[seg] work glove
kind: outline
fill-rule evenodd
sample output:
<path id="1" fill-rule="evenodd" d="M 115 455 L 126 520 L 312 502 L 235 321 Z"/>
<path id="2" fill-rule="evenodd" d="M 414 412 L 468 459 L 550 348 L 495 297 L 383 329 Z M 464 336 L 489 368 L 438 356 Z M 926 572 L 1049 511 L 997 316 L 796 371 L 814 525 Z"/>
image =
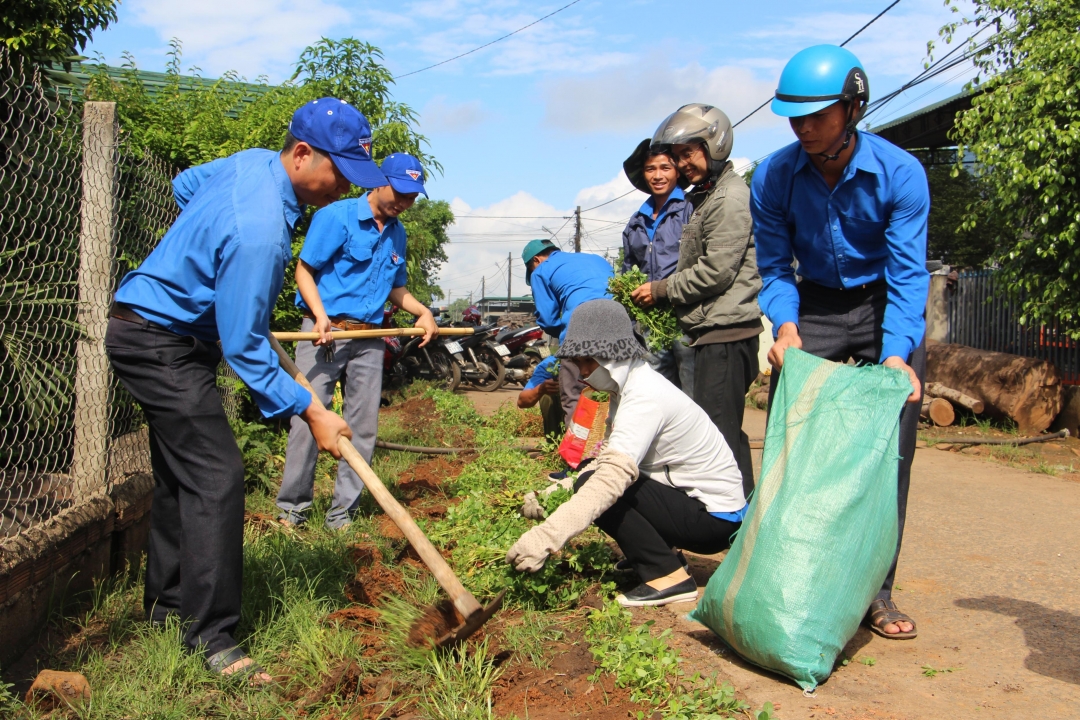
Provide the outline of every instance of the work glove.
<path id="1" fill-rule="evenodd" d="M 546 513 L 542 505 L 539 502 L 536 492 L 529 492 L 524 497 L 524 502 L 520 513 L 526 518 L 534 520 L 541 520 L 546 517 Z"/>
<path id="2" fill-rule="evenodd" d="M 549 555 L 560 550 L 568 541 L 588 528 L 594 520 L 610 507 L 637 478 L 638 468 L 633 458 L 609 448 L 604 451 L 598 459 L 595 472 L 571 499 L 564 503 L 544 522 L 527 531 L 508 551 L 506 559 L 516 570 L 534 572 L 541 568 Z"/>
<path id="3" fill-rule="evenodd" d="M 525 518 L 535 520 L 544 520 L 547 516 L 544 507 L 539 501 L 538 492 L 530 492 L 525 494 L 521 513 Z M 573 492 L 573 480 L 569 478 L 554 479 L 549 476 L 550 485 L 539 492 L 539 496 L 546 497 L 560 488 Z"/>

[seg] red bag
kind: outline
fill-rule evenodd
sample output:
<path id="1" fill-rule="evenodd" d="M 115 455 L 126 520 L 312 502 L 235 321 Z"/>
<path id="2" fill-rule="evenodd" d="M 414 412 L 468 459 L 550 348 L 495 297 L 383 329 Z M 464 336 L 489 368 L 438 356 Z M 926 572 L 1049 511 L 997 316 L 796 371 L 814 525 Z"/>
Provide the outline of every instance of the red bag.
<path id="1" fill-rule="evenodd" d="M 604 438 L 609 407 L 609 402 L 599 402 L 583 393 L 580 398 L 567 431 L 559 447 L 559 454 L 571 468 L 577 469 L 585 458 L 595 456 Z"/>

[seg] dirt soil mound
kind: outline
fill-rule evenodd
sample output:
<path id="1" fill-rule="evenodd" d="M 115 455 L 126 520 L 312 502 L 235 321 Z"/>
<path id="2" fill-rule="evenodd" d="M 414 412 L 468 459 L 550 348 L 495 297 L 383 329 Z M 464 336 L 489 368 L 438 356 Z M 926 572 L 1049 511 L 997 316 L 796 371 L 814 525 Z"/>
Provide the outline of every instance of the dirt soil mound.
<path id="1" fill-rule="evenodd" d="M 500 717 L 512 716 L 527 717 L 531 720 L 555 720 L 571 717 L 588 718 L 592 720 L 623 720 L 628 717 L 651 717 L 652 713 L 647 706 L 631 702 L 629 690 L 616 688 L 611 677 L 602 678 L 594 684 L 587 679 L 595 671 L 596 666 L 582 636 L 576 633 L 567 633 L 566 641 L 551 645 L 550 652 L 554 659 L 550 667 L 542 670 L 531 666 L 519 666 L 508 668 L 498 682 L 494 695 L 494 714 Z"/>
<path id="2" fill-rule="evenodd" d="M 403 595 L 405 588 L 404 581 L 399 573 L 387 567 L 380 562 L 374 561 L 368 566 L 359 569 L 355 577 L 345 585 L 344 594 L 350 602 L 363 605 L 378 606 L 384 595 Z"/>

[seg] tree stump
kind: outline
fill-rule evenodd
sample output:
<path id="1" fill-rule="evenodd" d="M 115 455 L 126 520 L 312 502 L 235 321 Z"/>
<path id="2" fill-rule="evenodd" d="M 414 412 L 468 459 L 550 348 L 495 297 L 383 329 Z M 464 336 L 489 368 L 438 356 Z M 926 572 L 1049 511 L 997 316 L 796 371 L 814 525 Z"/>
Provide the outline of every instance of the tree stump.
<path id="1" fill-rule="evenodd" d="M 1037 434 L 1047 429 L 1061 408 L 1062 394 L 1058 372 L 1050 362 L 1010 354 L 984 351 L 961 345 L 930 343 L 927 348 L 927 381 L 941 384 L 983 403 L 985 414 L 993 418 L 1014 420 L 1023 434 Z"/>

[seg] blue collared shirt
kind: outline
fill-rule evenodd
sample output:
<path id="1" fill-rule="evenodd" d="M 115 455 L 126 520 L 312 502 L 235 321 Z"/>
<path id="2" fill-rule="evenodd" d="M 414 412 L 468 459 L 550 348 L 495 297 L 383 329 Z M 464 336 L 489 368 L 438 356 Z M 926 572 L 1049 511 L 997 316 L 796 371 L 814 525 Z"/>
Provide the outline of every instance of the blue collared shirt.
<path id="1" fill-rule="evenodd" d="M 682 228 L 692 215 L 693 207 L 686 199 L 682 189 L 676 186 L 655 219 L 652 217 L 654 210 L 654 197 L 648 198 L 627 224 L 622 237 L 624 256 L 622 272 L 626 272 L 636 265 L 644 272 L 650 281 L 658 281 L 670 276 L 677 267 Z"/>
<path id="2" fill-rule="evenodd" d="M 189 335 L 211 343 L 220 339 L 224 357 L 250 389 L 259 408 L 267 418 L 299 414 L 311 404 L 311 395 L 283 371 L 269 342 L 269 323 L 272 309 L 283 284 L 285 269 L 292 257 L 291 235 L 302 209 L 276 151 L 252 149 L 184 171 L 173 182 L 175 196 L 182 212 L 165 236 L 140 267 L 124 276 L 115 299 L 135 310 L 138 314 L 181 335 Z"/>
<path id="3" fill-rule="evenodd" d="M 340 200 L 316 212 L 309 228 L 299 258 L 316 270 L 314 276 L 318 292 L 328 316 L 382 325 L 385 302 L 393 288 L 406 286 L 406 230 L 396 217 L 388 219 L 380 231 L 372 215 L 367 193 L 361 197 Z M 310 310 L 297 291 L 296 303 L 299 307 Z"/>
<path id="4" fill-rule="evenodd" d="M 541 385 L 547 380 L 556 378 L 551 371 L 552 366 L 557 362 L 556 356 L 550 356 L 540 362 L 534 370 L 530 378 L 524 386 L 526 390 L 535 388 Z"/>
<path id="5" fill-rule="evenodd" d="M 758 264 L 763 284 L 758 303 L 777 330 L 785 322 L 799 323 L 799 299 L 792 261 L 797 259 L 799 276 L 828 288 L 851 288 L 885 279 L 887 287 L 887 302 L 883 325 L 883 341 L 880 360 L 896 355 L 906 361 L 925 334 L 924 312 L 930 281 L 926 266 L 929 193 L 925 170 L 911 154 L 872 134 L 860 130 L 852 158 L 835 188 L 831 190 L 798 141 L 769 156 L 754 172 L 751 199 Z"/>
<path id="6" fill-rule="evenodd" d="M 531 274 L 531 281 L 538 325 L 548 334 L 563 341 L 573 310 L 582 303 L 596 299 L 613 299 L 608 290 L 608 282 L 614 274 L 610 265 L 601 257 L 591 254 L 555 251 Z"/>

